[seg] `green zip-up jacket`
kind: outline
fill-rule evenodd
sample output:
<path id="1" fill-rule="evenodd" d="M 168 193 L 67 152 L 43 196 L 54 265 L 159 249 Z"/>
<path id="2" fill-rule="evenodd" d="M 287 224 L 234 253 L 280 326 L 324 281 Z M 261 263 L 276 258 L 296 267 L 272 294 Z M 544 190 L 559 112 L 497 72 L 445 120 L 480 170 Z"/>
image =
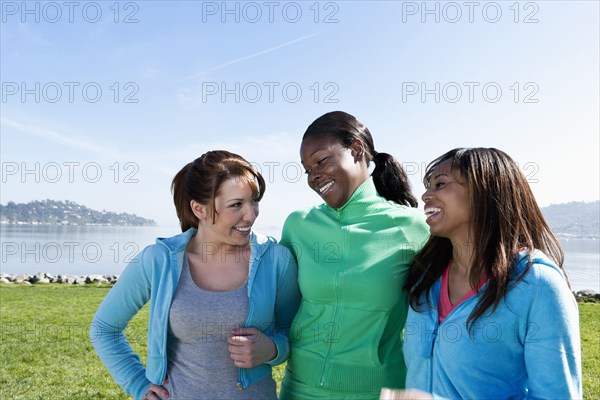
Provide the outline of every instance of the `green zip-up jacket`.
<path id="1" fill-rule="evenodd" d="M 401 334 L 405 323 L 408 305 L 402 288 L 414 255 L 422 248 L 429 236 L 429 230 L 422 211 L 389 201 L 378 195 L 371 177 L 359 186 L 345 205 L 338 209 L 331 208 L 325 204 L 306 210 L 296 211 L 287 218 L 283 228 L 281 244 L 288 247 L 297 259 L 299 284 L 302 295 L 301 306 L 294 320 L 290 335 L 291 353 L 287 368 L 294 378 L 306 385 L 337 391 L 352 392 L 374 392 L 383 387 L 401 388 L 404 384 L 406 370 L 403 359 Z"/>

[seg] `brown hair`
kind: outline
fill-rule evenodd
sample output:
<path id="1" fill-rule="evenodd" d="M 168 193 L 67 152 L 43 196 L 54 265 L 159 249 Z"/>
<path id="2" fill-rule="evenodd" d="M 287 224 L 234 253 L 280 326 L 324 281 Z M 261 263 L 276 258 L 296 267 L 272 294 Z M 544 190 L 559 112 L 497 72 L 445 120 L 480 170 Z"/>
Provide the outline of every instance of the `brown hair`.
<path id="1" fill-rule="evenodd" d="M 192 162 L 184 166 L 175 176 L 172 182 L 171 187 L 176 210 L 182 231 L 198 227 L 199 221 L 192 211 L 190 201 L 194 200 L 204 205 L 210 205 L 212 212 L 213 224 L 217 213 L 214 200 L 218 195 L 222 183 L 231 178 L 240 178 L 249 184 L 253 192 L 254 200 L 261 201 L 266 188 L 265 182 L 260 173 L 253 168 L 251 164 L 239 155 L 221 150 L 207 152 Z"/>
<path id="2" fill-rule="evenodd" d="M 563 267 L 564 256 L 561 246 L 546 222 L 537 204 L 528 182 L 516 163 L 505 152 L 492 148 L 459 148 L 450 151 L 429 163 L 424 178 L 425 187 L 429 187 L 430 179 L 436 167 L 446 160 L 451 160 L 451 169 L 460 173 L 465 181 L 470 200 L 471 214 L 471 235 L 473 242 L 473 259 L 469 277 L 471 286 L 475 289 L 481 276 L 488 276 L 488 285 L 466 322 L 470 326 L 490 308 L 493 312 L 506 293 L 516 265 L 515 254 L 518 250 L 526 248 L 530 254 L 536 249 L 540 250 L 550 257 L 567 277 Z M 435 281 L 440 277 L 452 258 L 452 245 L 449 239 L 432 235 L 422 250 L 416 255 L 404 287 L 409 296 L 411 307 L 416 310 L 421 304 L 419 300 L 422 294 L 426 293 L 427 303 L 430 302 L 429 291 Z M 530 258 L 525 269 L 516 279 L 521 279 L 531 265 Z"/>

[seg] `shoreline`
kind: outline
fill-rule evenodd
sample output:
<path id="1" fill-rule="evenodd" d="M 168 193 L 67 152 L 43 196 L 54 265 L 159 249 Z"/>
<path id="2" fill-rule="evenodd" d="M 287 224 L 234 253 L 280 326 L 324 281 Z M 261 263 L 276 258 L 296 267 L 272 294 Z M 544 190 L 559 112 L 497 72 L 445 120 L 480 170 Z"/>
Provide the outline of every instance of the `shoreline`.
<path id="1" fill-rule="evenodd" d="M 113 285 L 118 281 L 120 274 L 107 274 L 103 275 L 97 274 L 87 274 L 78 276 L 61 274 L 56 275 L 40 272 L 34 275 L 26 274 L 14 274 L 0 273 L 0 286 L 9 285 L 20 285 L 43 286 L 51 284 L 78 285 L 101 284 Z M 577 302 L 592 303 L 600 303 L 600 293 L 589 289 L 584 289 L 572 292 Z"/>
<path id="2" fill-rule="evenodd" d="M 0 283 L 9 285 L 14 284 L 34 285 L 55 284 L 71 284 L 76 285 L 101 283 L 102 284 L 115 284 L 121 274 L 109 274 L 101 275 L 99 274 L 71 275 L 62 274 L 56 275 L 40 272 L 34 275 L 26 274 L 14 274 L 0 273 Z"/>
<path id="3" fill-rule="evenodd" d="M 26 222 L 20 221 L 14 222 L 0 221 L 0 225 L 7 226 L 65 226 L 71 227 L 76 226 L 82 226 L 105 227 L 158 227 L 158 224 L 121 224 L 99 223 L 85 223 L 81 224 L 71 223 L 42 223 L 34 221 L 32 222 Z"/>
<path id="4" fill-rule="evenodd" d="M 32 226 L 49 227 L 47 226 L 66 227 L 107 227 L 116 228 L 120 227 L 139 228 L 153 228 L 164 227 L 168 228 L 180 226 L 176 224 L 171 224 L 167 225 L 155 223 L 153 224 L 121 224 L 99 223 L 73 223 L 69 222 L 65 223 L 61 222 L 54 222 L 52 223 L 48 222 L 26 221 L 19 221 L 13 222 L 4 220 L 0 220 L 0 226 L 18 226 L 23 227 Z M 566 239 L 564 240 L 575 239 L 590 240 L 595 241 L 600 240 L 600 235 L 592 234 L 578 234 L 555 232 L 554 234 L 557 239 Z M 258 230 L 260 232 L 266 229 Z M 278 227 L 277 231 L 281 231 Z"/>

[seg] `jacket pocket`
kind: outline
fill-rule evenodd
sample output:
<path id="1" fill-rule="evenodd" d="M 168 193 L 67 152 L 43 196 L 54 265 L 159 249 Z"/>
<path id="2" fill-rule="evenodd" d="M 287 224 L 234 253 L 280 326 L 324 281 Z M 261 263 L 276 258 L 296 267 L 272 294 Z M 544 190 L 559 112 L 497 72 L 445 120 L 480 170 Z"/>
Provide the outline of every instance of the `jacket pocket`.
<path id="1" fill-rule="evenodd" d="M 382 336 L 388 320 L 389 313 L 384 311 L 336 307 L 326 304 L 314 303 L 303 299 L 298 313 L 293 323 L 290 337 L 295 351 L 311 353 L 320 358 L 343 359 L 345 363 L 363 366 L 367 365 L 380 367 L 382 364 L 379 358 L 378 352 Z"/>
<path id="2" fill-rule="evenodd" d="M 336 330 L 335 341 L 332 347 L 332 353 L 341 357 L 349 363 L 365 366 L 366 365 L 378 367 L 383 366 L 379 356 L 379 351 L 381 344 L 382 336 L 389 319 L 389 313 L 384 311 L 343 308 L 340 312 L 339 322 L 336 323 L 335 332 Z"/>

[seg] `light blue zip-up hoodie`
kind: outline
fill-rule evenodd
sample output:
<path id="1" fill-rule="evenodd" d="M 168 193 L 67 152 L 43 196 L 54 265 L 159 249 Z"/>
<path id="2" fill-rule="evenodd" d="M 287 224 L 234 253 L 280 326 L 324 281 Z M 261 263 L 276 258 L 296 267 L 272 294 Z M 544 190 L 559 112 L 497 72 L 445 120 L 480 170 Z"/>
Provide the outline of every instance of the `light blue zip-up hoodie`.
<path id="1" fill-rule="evenodd" d="M 117 282 L 104 299 L 93 319 L 89 336 L 97 353 L 115 381 L 129 394 L 140 399 L 151 384 L 162 384 L 167 374 L 167 336 L 170 306 L 179 280 L 186 246 L 197 230 L 192 228 L 183 233 L 170 238 L 158 238 L 156 244 L 146 247 L 124 271 Z M 288 358 L 290 349 L 288 337 L 291 324 L 299 305 L 300 295 L 297 284 L 297 266 L 294 258 L 288 250 L 270 237 L 258 235 L 253 232 L 250 239 L 251 248 L 248 284 L 249 307 L 245 326 L 259 329 L 273 340 L 277 348 L 277 358 L 257 367 L 239 370 L 239 385 L 244 388 L 253 383 L 270 375 L 272 366 L 280 364 Z M 138 355 L 134 353 L 123 332 L 129 322 L 149 300 L 148 347 L 146 367 L 142 364 Z"/>
<path id="2" fill-rule="evenodd" d="M 492 314 L 488 312 L 476 321 L 470 336 L 465 324 L 479 298 L 477 294 L 459 305 L 439 325 L 437 306 L 440 294 L 441 278 L 430 289 L 431 308 L 424 304 L 418 313 L 410 308 L 405 328 L 404 353 L 408 371 L 406 381 L 406 388 L 418 389 L 434 394 L 435 398 L 469 399 L 582 399 L 582 381 L 579 318 L 577 305 L 560 269 L 542 253 L 537 251 L 532 254 L 533 263 L 520 282 L 514 279 L 523 272 L 528 260 L 526 253 L 521 253 L 506 295 Z M 480 293 L 487 288 L 485 284 Z"/>

